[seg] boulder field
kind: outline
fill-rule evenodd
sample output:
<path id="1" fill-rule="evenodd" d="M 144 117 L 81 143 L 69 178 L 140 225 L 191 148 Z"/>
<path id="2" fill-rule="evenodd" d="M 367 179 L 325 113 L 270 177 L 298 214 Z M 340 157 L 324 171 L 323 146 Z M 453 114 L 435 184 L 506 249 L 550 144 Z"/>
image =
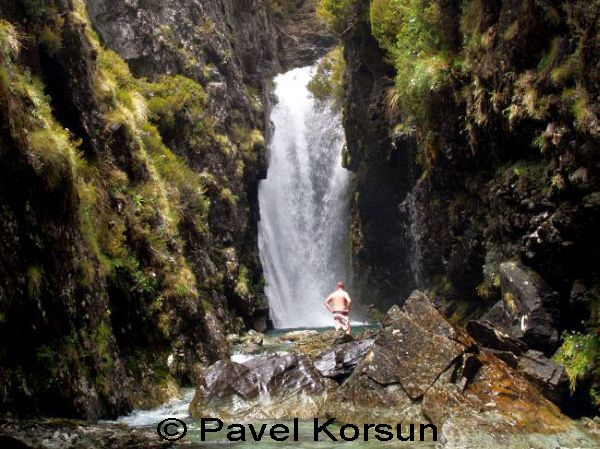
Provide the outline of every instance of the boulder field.
<path id="1" fill-rule="evenodd" d="M 403 307 L 393 306 L 387 313 L 377 333 L 359 336 L 352 342 L 334 343 L 332 332 L 321 338 L 330 341 L 329 347 L 317 354 L 301 352 L 303 347 L 301 339 L 289 352 L 264 353 L 241 363 L 220 361 L 208 368 L 200 378 L 190 411 L 193 417 L 218 417 L 222 420 L 335 418 L 339 423 L 366 424 L 434 424 L 440 433 L 439 443 L 446 447 L 481 447 L 501 441 L 510 442 L 510 447 L 547 447 L 548 442 L 565 447 L 597 447 L 598 442 L 580 430 L 574 421 L 563 415 L 546 390 L 556 387 L 562 375 L 547 370 L 551 363 L 539 352 L 532 350 L 521 340 L 498 331 L 498 340 L 507 339 L 499 349 L 488 348 L 490 339 L 479 337 L 493 332 L 483 325 L 471 324 L 472 334 L 446 320 L 423 293 L 414 291 Z M 512 364 L 506 354 L 511 354 L 516 361 Z"/>

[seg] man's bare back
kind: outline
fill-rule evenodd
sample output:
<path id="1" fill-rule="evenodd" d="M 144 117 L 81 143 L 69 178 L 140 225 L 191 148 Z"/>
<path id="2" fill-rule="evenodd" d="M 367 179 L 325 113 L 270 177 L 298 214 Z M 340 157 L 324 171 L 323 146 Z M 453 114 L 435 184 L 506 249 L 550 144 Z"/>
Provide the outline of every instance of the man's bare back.
<path id="1" fill-rule="evenodd" d="M 326 306 L 330 312 L 350 312 L 351 306 L 351 300 L 348 294 L 344 289 L 338 289 L 329 295 L 325 302 Z"/>
<path id="2" fill-rule="evenodd" d="M 351 330 L 349 318 L 348 316 L 352 306 L 352 302 L 348 293 L 344 290 L 344 286 L 343 282 L 339 282 L 335 291 L 329 295 L 325 301 L 325 305 L 329 311 L 333 314 L 335 326 L 336 330 L 344 330 L 349 335 L 351 334 Z"/>

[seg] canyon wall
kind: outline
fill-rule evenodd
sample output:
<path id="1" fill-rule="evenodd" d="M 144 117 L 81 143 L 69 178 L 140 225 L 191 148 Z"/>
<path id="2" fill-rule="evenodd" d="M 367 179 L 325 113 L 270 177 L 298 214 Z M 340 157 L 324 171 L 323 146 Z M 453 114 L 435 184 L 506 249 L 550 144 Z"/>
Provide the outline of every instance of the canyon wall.
<path id="1" fill-rule="evenodd" d="M 600 221 L 598 154 L 600 131 L 598 119 L 598 4 L 593 2 L 467 0 L 463 1 L 325 0 L 321 4 L 330 25 L 342 37 L 346 64 L 344 119 L 348 143 L 347 166 L 356 173 L 357 182 L 353 206 L 353 252 L 355 283 L 360 302 L 388 307 L 391 302 L 402 303 L 414 287 L 428 288 L 437 305 L 456 322 L 479 316 L 502 299 L 510 307 L 510 294 L 502 290 L 501 262 L 516 261 L 535 271 L 559 295 L 557 333 L 567 332 L 559 357 L 572 364 L 577 352 L 595 365 L 599 319 L 599 246 L 596 234 Z M 599 379 L 593 368 L 580 371 L 584 390 Z M 569 352 L 574 341 L 582 351 Z M 551 354 L 557 347 L 544 348 Z"/>
<path id="2" fill-rule="evenodd" d="M 121 415 L 136 406 L 150 406 L 172 395 L 180 384 L 191 383 L 199 369 L 226 354 L 225 334 L 251 328 L 264 329 L 268 310 L 263 291 L 262 272 L 257 252 L 258 182 L 265 174 L 265 131 L 270 77 L 282 68 L 312 62 L 334 39 L 315 18 L 315 9 L 310 1 L 216 0 L 157 1 L 75 0 L 8 0 L 0 5 L 0 220 L 3 230 L 0 236 L 0 341 L 0 413 L 16 415 L 52 415 L 91 419 Z M 300 22 L 315 25 L 298 37 L 295 27 Z"/>

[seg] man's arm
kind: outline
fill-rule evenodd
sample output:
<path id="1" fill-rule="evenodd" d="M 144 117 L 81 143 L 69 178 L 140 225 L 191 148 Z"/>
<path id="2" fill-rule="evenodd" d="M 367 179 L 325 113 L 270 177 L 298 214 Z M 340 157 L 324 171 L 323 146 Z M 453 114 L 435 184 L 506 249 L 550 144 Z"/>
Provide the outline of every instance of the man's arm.
<path id="1" fill-rule="evenodd" d="M 347 308 L 349 314 L 352 308 L 352 302 L 349 295 L 346 292 L 345 298 L 347 302 Z"/>
<path id="2" fill-rule="evenodd" d="M 332 308 L 330 307 L 329 303 L 332 299 L 332 294 L 325 299 L 324 303 L 327 309 L 331 312 L 333 312 Z"/>

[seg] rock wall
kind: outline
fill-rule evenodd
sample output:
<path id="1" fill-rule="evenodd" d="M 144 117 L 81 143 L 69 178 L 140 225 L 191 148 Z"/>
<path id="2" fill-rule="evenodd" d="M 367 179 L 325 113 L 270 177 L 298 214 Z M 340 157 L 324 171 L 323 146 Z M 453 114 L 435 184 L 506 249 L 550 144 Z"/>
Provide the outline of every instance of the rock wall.
<path id="1" fill-rule="evenodd" d="M 390 124 L 385 114 L 385 95 L 393 77 L 393 68 L 385 62 L 385 55 L 370 33 L 368 23 L 360 21 L 344 35 L 344 56 L 347 62 L 345 85 L 347 94 L 343 117 L 347 143 L 347 152 L 344 159 L 346 167 L 355 173 L 355 191 L 352 203 L 352 223 L 351 232 L 353 256 L 353 291 L 360 304 L 376 304 L 384 309 L 398 302 L 399 297 L 406 297 L 415 287 L 413 275 L 406 256 L 410 251 L 409 218 L 402 204 L 410 190 L 414 181 L 410 176 L 404 176 L 414 164 L 415 139 L 409 134 L 398 136 L 398 146 L 389 132 Z M 358 14 L 363 15 L 368 7 L 365 3 Z"/>
<path id="2" fill-rule="evenodd" d="M 343 39 L 348 70 L 346 75 L 345 124 L 348 142 L 348 167 L 357 174 L 353 216 L 353 256 L 359 301 L 388 307 L 391 302 L 401 303 L 420 280 L 454 321 L 481 314 L 501 299 L 511 305 L 501 282 L 501 263 L 517 259 L 536 272 L 559 295 L 557 335 L 564 331 L 586 331 L 592 340 L 598 329 L 598 246 L 595 232 L 600 222 L 597 146 L 599 142 L 597 4 L 555 1 L 527 2 L 473 0 L 424 2 L 413 0 L 402 3 L 379 0 L 369 3 L 346 1 L 323 2 L 330 15 L 330 24 Z M 552 353 L 556 343 L 540 349 Z"/>
<path id="3" fill-rule="evenodd" d="M 126 413 L 134 406 L 152 406 L 173 394 L 181 383 L 191 383 L 202 366 L 222 357 L 227 351 L 226 333 L 265 326 L 267 310 L 256 241 L 258 212 L 257 185 L 265 173 L 265 138 L 268 77 L 274 75 L 286 53 L 279 47 L 270 6 L 261 0 L 160 2 L 150 1 L 53 0 L 49 1 L 6 1 L 0 7 L 0 209 L 2 261 L 0 265 L 0 385 L 0 414 L 65 416 L 92 420 Z M 290 56 L 285 66 L 295 65 Z"/>

